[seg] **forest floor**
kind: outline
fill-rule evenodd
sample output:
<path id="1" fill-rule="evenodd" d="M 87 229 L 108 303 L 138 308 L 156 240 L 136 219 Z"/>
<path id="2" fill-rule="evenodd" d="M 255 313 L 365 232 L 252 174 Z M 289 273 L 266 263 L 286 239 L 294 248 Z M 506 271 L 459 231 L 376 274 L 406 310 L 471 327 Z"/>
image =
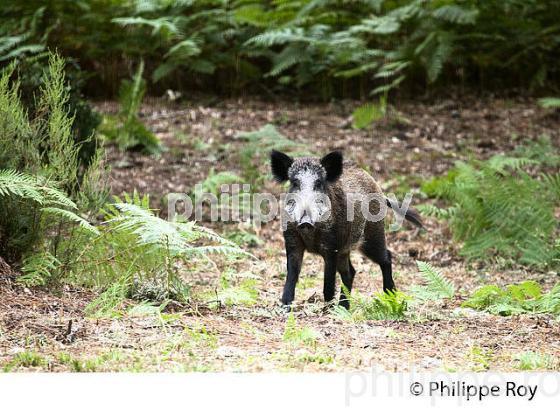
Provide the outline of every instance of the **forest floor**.
<path id="1" fill-rule="evenodd" d="M 0 367 L 10 371 L 338 371 L 381 369 L 392 371 L 431 370 L 460 371 L 516 371 L 519 367 L 518 354 L 534 351 L 554 358 L 546 368 L 558 369 L 560 358 L 560 323 L 549 315 L 497 316 L 462 308 L 461 304 L 477 287 L 490 283 L 504 285 L 530 279 L 539 282 L 546 291 L 558 281 L 558 273 L 507 268 L 500 265 L 467 264 L 459 253 L 460 245 L 453 241 L 446 223 L 426 217 L 424 233 L 409 225 L 387 235 L 397 287 L 404 291 L 423 282 L 415 261 L 428 261 L 453 282 L 457 290 L 455 298 L 420 306 L 407 320 L 354 322 L 341 319 L 325 308 L 322 298 L 322 261 L 316 256 L 306 255 L 293 309 L 297 327 L 312 335 L 297 341 L 284 340 L 287 315 L 278 307 L 285 274 L 285 257 L 279 219 L 274 220 L 255 231 L 242 224 L 204 223 L 225 235 L 241 231 L 252 240 L 246 248 L 257 259 L 232 262 L 230 270 L 254 279 L 257 295 L 252 304 L 224 304 L 212 307 L 203 303 L 183 309 L 175 307 L 160 314 L 133 308 L 113 318 L 86 318 L 83 309 L 97 295 L 91 291 L 66 287 L 55 293 L 19 287 L 0 266 Z M 135 152 L 123 153 L 109 146 L 108 161 L 112 168 L 110 184 L 113 194 L 136 191 L 150 194 L 152 207 L 166 209 L 165 195 L 172 192 L 188 192 L 207 177 L 211 170 L 244 173 L 238 157 L 246 142 L 236 136 L 242 131 L 253 131 L 273 123 L 282 134 L 318 154 L 337 149 L 371 172 L 386 192 L 394 192 L 400 197 L 410 190 L 414 195 L 413 204 L 430 202 L 418 192 L 421 181 L 446 173 L 458 159 L 483 158 L 511 151 L 522 141 L 533 140 L 546 133 L 556 145 L 560 140 L 560 116 L 538 108 L 534 100 L 471 97 L 434 103 L 407 102 L 396 105 L 394 114 L 366 130 L 353 130 L 349 114 L 359 103 L 344 101 L 328 104 L 269 103 L 258 100 L 233 100 L 177 104 L 154 102 L 144 105 L 141 117 L 167 147 L 158 158 Z M 366 296 L 381 289 L 380 269 L 357 253 L 352 259 L 357 271 L 355 290 Z M 193 286 L 193 293 L 219 293 L 219 273 L 208 269 L 196 273 L 185 272 L 185 277 Z M 253 160 L 261 163 L 262 192 L 280 193 L 282 189 L 269 179 L 266 152 Z M 113 102 L 96 104 L 101 112 L 114 112 L 117 107 Z"/>

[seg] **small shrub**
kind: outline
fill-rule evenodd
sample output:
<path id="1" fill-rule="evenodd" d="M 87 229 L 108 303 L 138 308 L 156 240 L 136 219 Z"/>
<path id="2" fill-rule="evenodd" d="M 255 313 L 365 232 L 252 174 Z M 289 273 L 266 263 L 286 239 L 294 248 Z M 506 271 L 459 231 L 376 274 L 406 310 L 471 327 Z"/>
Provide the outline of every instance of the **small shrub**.
<path id="1" fill-rule="evenodd" d="M 443 209 L 430 205 L 418 207 L 424 214 L 448 220 L 455 240 L 463 242 L 461 253 L 469 259 L 491 259 L 501 258 L 521 264 L 542 267 L 552 266 L 560 262 L 560 247 L 553 237 L 559 226 L 555 213 L 555 208 L 560 202 L 560 180 L 557 175 L 540 173 L 537 177 L 534 171 L 527 168 L 539 166 L 539 161 L 527 158 L 497 155 L 486 161 L 477 161 L 470 163 L 458 163 L 445 177 L 433 179 L 423 186 L 423 190 L 430 195 L 444 199 L 451 206 Z M 559 157 L 556 151 L 554 156 Z"/>
<path id="2" fill-rule="evenodd" d="M 73 283 L 106 287 L 105 291 L 87 307 L 89 315 L 98 315 L 113 314 L 115 308 L 127 297 L 160 302 L 170 299 L 188 303 L 189 292 L 188 285 L 181 276 L 180 271 L 196 261 L 209 263 L 214 266 L 211 256 L 218 254 L 229 256 L 245 256 L 249 255 L 231 241 L 223 238 L 211 230 L 198 225 L 194 222 L 170 222 L 160 218 L 149 208 L 149 200 L 147 196 L 141 197 L 136 193 L 132 196 L 125 195 L 123 200 L 107 206 L 105 210 L 105 221 L 100 227 L 100 236 L 92 241 L 85 240 L 82 244 L 83 250 L 72 266 L 72 279 Z"/>
<path id="3" fill-rule="evenodd" d="M 548 313 L 556 315 L 560 314 L 560 285 L 556 285 L 549 293 L 543 294 L 540 286 L 535 281 L 526 281 L 519 284 L 513 284 L 501 289 L 496 285 L 489 285 L 482 287 L 475 291 L 471 297 L 463 303 L 463 307 L 468 307 L 479 310 L 484 310 L 490 313 L 505 316 L 527 313 Z"/>
<path id="4" fill-rule="evenodd" d="M 381 98 L 379 104 L 369 103 L 361 106 L 354 110 L 352 114 L 353 123 L 352 124 L 354 128 L 358 129 L 362 129 L 369 128 L 373 123 L 382 119 L 386 115 L 387 109 L 386 99 Z"/>
<path id="5" fill-rule="evenodd" d="M 10 372 L 20 367 L 35 367 L 42 368 L 48 365 L 48 359 L 38 353 L 31 351 L 25 351 L 15 354 L 14 356 L 9 362 L 9 363 L 5 365 L 3 370 L 6 372 Z"/>
<path id="6" fill-rule="evenodd" d="M 106 116 L 100 130 L 101 133 L 110 140 L 114 140 L 122 150 L 129 149 L 140 149 L 152 154 L 160 153 L 162 148 L 159 139 L 143 124 L 138 115 L 144 95 L 146 91 L 146 83 L 143 77 L 144 67 L 144 63 L 141 61 L 136 72 L 131 80 L 124 80 L 121 85 L 119 95 L 120 111 L 116 117 Z"/>
<path id="7" fill-rule="evenodd" d="M 285 326 L 283 338 L 284 341 L 293 344 L 301 344 L 310 346 L 315 347 L 317 343 L 319 336 L 318 332 L 311 328 L 307 327 L 299 327 L 292 311 L 288 316 Z"/>
<path id="8" fill-rule="evenodd" d="M 334 306 L 334 315 L 342 319 L 355 321 L 374 320 L 403 320 L 408 310 L 408 304 L 411 299 L 409 296 L 399 291 L 385 293 L 385 292 L 378 293 L 371 297 L 365 297 L 356 292 L 350 295 L 350 311 L 340 306 Z"/>
<path id="9" fill-rule="evenodd" d="M 550 355 L 531 351 L 519 353 L 515 357 L 515 365 L 517 369 L 525 371 L 530 370 L 549 370 L 555 368 L 555 362 L 554 358 Z"/>
<path id="10" fill-rule="evenodd" d="M 96 205 L 105 200 L 103 185 L 105 177 L 100 161 L 102 154 L 100 150 L 96 150 L 94 158 L 87 161 L 80 161 L 82 143 L 78 143 L 72 129 L 74 117 L 68 106 L 70 95 L 64 73 L 65 61 L 52 53 L 49 57 L 48 67 L 41 76 L 39 92 L 34 94 L 33 105 L 28 107 L 20 96 L 20 81 L 13 78 L 15 67 L 12 63 L 0 75 L 0 165 L 0 252 L 6 259 L 16 261 L 37 251 L 46 255 L 50 254 L 63 263 L 70 259 L 74 249 L 68 246 L 65 252 L 60 251 L 61 240 L 72 237 L 76 224 L 93 234 L 97 231 L 80 215 L 97 210 Z M 29 275 L 37 263 L 28 263 L 23 266 Z M 46 273 L 44 268 L 35 271 Z M 35 279 L 44 284 L 36 274 Z M 45 278 L 54 275 L 41 275 Z"/>

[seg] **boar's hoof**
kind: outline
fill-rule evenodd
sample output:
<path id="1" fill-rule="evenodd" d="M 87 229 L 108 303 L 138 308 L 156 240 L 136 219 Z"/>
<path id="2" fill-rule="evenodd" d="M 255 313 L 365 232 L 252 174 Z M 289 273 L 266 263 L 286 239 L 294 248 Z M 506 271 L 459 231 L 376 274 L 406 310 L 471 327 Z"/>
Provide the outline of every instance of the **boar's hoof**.
<path id="1" fill-rule="evenodd" d="M 347 310 L 349 310 L 350 306 L 350 304 L 348 300 L 346 299 L 344 299 L 339 301 L 339 305 Z"/>

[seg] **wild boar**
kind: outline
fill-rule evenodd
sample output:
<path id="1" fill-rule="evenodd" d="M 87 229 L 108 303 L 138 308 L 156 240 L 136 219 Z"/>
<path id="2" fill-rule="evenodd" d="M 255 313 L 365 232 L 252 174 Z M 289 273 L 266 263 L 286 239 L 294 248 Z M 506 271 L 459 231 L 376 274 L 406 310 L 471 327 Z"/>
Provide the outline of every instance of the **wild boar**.
<path id="1" fill-rule="evenodd" d="M 379 218 L 381 207 L 389 206 L 397 210 L 394 203 L 384 197 L 378 184 L 368 173 L 352 164 L 343 160 L 343 155 L 337 151 L 328 154 L 321 158 L 304 157 L 295 159 L 279 151 L 272 151 L 270 156 L 272 173 L 276 181 L 281 182 L 290 181 L 289 190 L 285 200 L 284 217 L 288 217 L 284 225 L 284 234 L 287 262 L 287 276 L 281 300 L 284 307 L 289 310 L 295 296 L 295 289 L 300 272 L 305 251 L 321 255 L 324 261 L 324 279 L 323 292 L 325 303 L 334 300 L 336 283 L 336 271 L 340 274 L 342 282 L 349 294 L 351 290 L 356 272 L 350 260 L 350 253 L 354 250 L 359 250 L 371 260 L 379 265 L 382 271 L 384 292 L 395 290 L 392 274 L 391 252 L 386 247 L 385 230 L 383 218 Z M 422 224 L 417 213 L 412 208 L 402 212 L 405 218 L 421 228 Z M 345 292 L 341 292 L 339 304 L 348 309 L 349 301 Z"/>

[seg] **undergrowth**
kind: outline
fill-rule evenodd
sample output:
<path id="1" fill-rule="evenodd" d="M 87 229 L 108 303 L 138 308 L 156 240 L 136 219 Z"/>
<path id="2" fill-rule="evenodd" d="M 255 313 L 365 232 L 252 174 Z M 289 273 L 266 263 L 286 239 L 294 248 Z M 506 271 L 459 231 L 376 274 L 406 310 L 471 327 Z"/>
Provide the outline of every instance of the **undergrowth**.
<path id="1" fill-rule="evenodd" d="M 283 337 L 284 341 L 293 345 L 308 345 L 306 346 L 316 347 L 319 336 L 317 331 L 307 326 L 303 327 L 299 326 L 292 311 L 288 316 L 285 325 Z"/>
<path id="2" fill-rule="evenodd" d="M 85 220 L 97 211 L 98 207 L 106 198 L 106 174 L 102 164 L 103 153 L 100 149 L 86 162 L 80 160 L 81 144 L 75 140 L 72 128 L 75 113 L 69 111 L 68 102 L 70 95 L 65 76 L 65 61 L 57 55 L 51 54 L 41 78 L 41 85 L 35 95 L 33 107 L 28 107 L 20 96 L 20 82 L 15 75 L 15 65 L 8 66 L 0 74 L 0 191 L 0 255 L 12 262 L 18 262 L 24 257 L 23 270 L 28 278 L 34 277 L 34 271 L 42 271 L 72 258 L 75 248 L 60 249 L 62 242 L 86 231 L 90 235 L 96 235 L 96 229 Z M 42 264 L 40 258 L 33 258 L 35 252 L 46 255 Z M 39 284 L 34 279 L 30 284 Z"/>
<path id="3" fill-rule="evenodd" d="M 464 302 L 462 306 L 479 310 L 483 310 L 493 314 L 505 316 L 520 314 L 527 314 L 548 313 L 556 316 L 560 315 L 560 285 L 557 285 L 547 293 L 543 293 L 540 285 L 533 281 L 526 281 L 521 283 L 509 285 L 504 288 L 494 285 L 488 285 L 480 288 L 473 293 L 471 297 Z"/>
<path id="4" fill-rule="evenodd" d="M 235 258 L 249 255 L 235 244 L 212 231 L 193 222 L 172 222 L 159 218 L 149 207 L 149 198 L 135 193 L 132 197 L 128 195 L 105 208 L 105 222 L 99 227 L 100 233 L 98 238 L 83 243 L 83 251 L 71 268 L 73 275 L 70 279 L 74 282 L 107 289 L 87 307 L 87 312 L 92 315 L 104 315 L 113 311 L 128 297 L 138 300 L 148 300 L 162 303 L 169 299 L 184 303 L 190 302 L 190 293 L 188 279 L 182 274 L 199 268 L 200 263 L 211 269 L 218 269 L 214 260 L 216 255 Z M 90 273 L 86 275 L 79 274 L 84 271 Z"/>
<path id="5" fill-rule="evenodd" d="M 334 306 L 333 311 L 335 316 L 342 319 L 355 321 L 376 320 L 401 320 L 405 319 L 411 297 L 402 292 L 398 291 L 385 293 L 381 292 L 369 297 L 361 295 L 356 290 L 349 296 L 350 306 L 349 310 L 341 306 Z"/>
<path id="6" fill-rule="evenodd" d="M 323 0 L 196 0 L 85 0 L 60 4 L 60 0 L 5 1 L 0 21 L 0 62 L 38 54 L 49 48 L 75 58 L 85 67 L 95 68 L 89 74 L 90 88 L 96 95 L 113 93 L 129 66 L 128 61 L 147 61 L 147 73 L 153 83 L 163 87 L 173 86 L 182 90 L 194 88 L 231 93 L 251 89 L 272 94 L 280 90 L 294 90 L 327 100 L 334 96 L 366 96 L 371 93 L 382 94 L 398 87 L 414 93 L 422 92 L 437 85 L 474 85 L 482 88 L 511 86 L 551 91 L 558 83 L 557 57 L 560 46 L 558 35 L 559 3 L 554 0 L 455 0 L 439 1 L 409 0 L 390 1 L 374 0 L 345 1 Z"/>
<path id="7" fill-rule="evenodd" d="M 458 162 L 445 176 L 432 179 L 423 185 L 422 190 L 430 196 L 443 199 L 448 205 L 445 209 L 430 205 L 419 206 L 420 210 L 426 215 L 448 220 L 455 240 L 463 243 L 461 254 L 472 260 L 496 261 L 499 259 L 525 265 L 544 268 L 557 266 L 560 261 L 560 242 L 557 238 L 560 226 L 554 211 L 560 202 L 560 177 L 557 173 L 540 171 L 539 168 L 558 162 L 560 155 L 548 141 L 548 156 L 538 158 L 534 147 L 520 152 L 531 157 L 497 155 L 485 161 Z"/>
<path id="8" fill-rule="evenodd" d="M 428 262 L 417 261 L 418 270 L 424 278 L 426 284 L 419 286 L 412 286 L 407 293 L 401 291 L 387 292 L 380 292 L 370 296 L 364 296 L 354 290 L 349 296 L 344 288 L 341 292 L 346 292 L 350 305 L 349 310 L 341 306 L 335 306 L 332 311 L 336 317 L 346 320 L 356 321 L 373 320 L 404 320 L 410 318 L 416 318 L 420 308 L 430 302 L 453 298 L 455 294 L 455 285 Z"/>
<path id="9" fill-rule="evenodd" d="M 123 80 L 119 92 L 119 102 L 120 106 L 119 113 L 115 116 L 106 115 L 99 131 L 108 139 L 116 142 L 120 149 L 124 150 L 129 149 L 140 149 L 152 154 L 156 154 L 161 152 L 162 148 L 160 141 L 143 123 L 139 117 L 139 112 L 144 95 L 146 91 L 146 82 L 143 78 L 144 68 L 144 63 L 141 61 L 136 72 L 131 80 Z"/>
<path id="10" fill-rule="evenodd" d="M 558 365 L 558 361 L 552 355 L 545 354 L 538 352 L 529 351 L 520 353 L 515 356 L 515 367 L 520 370 L 524 371 L 535 370 L 555 370 Z"/>

